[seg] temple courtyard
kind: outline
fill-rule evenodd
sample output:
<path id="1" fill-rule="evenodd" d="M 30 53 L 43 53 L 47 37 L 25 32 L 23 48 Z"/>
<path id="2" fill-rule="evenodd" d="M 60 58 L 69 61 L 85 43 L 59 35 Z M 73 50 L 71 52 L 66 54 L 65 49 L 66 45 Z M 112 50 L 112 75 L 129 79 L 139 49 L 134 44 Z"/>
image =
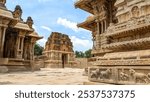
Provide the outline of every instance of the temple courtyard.
<path id="1" fill-rule="evenodd" d="M 3 85 L 81 85 L 85 82 L 88 81 L 88 77 L 87 76 L 83 76 L 84 69 L 72 68 L 63 68 L 65 69 L 58 68 L 60 69 L 56 68 L 42 68 L 41 71 L 27 72 L 15 72 L 0 74 L 0 84 Z"/>

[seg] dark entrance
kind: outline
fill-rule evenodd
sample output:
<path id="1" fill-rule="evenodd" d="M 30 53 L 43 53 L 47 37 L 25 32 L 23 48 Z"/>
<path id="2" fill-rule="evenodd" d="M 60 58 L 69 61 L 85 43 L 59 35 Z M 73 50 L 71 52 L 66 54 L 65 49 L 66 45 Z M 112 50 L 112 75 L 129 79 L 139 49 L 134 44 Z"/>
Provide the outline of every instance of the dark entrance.
<path id="1" fill-rule="evenodd" d="M 67 63 L 67 54 L 62 54 L 62 68 L 64 68 Z"/>

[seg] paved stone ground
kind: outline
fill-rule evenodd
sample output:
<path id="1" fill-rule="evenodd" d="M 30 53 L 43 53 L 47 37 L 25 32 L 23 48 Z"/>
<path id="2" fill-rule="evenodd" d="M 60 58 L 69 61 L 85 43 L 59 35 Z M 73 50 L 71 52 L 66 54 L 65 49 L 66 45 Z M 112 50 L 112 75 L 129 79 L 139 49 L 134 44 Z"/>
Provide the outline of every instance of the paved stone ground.
<path id="1" fill-rule="evenodd" d="M 83 74 L 84 69 L 71 68 L 60 69 L 59 67 L 59 69 L 55 68 L 55 69 L 46 68 L 42 68 L 41 71 L 29 72 L 16 72 L 10 73 L 0 74 L 0 84 L 7 85 L 5 84 L 10 85 L 82 85 L 84 81 L 85 82 L 89 80 L 88 79 L 87 76 L 83 76 L 82 74 Z"/>

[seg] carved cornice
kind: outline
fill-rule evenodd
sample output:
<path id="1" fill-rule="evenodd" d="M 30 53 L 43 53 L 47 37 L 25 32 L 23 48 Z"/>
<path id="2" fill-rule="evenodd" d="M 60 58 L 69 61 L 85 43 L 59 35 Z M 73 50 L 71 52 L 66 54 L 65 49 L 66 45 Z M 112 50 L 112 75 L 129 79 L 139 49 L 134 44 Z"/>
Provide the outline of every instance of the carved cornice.
<path id="1" fill-rule="evenodd" d="M 142 45 L 149 44 L 150 42 L 150 37 L 146 38 L 143 38 L 129 41 L 118 42 L 104 45 L 103 44 L 102 48 L 107 49 L 112 49 L 110 50 L 118 49 L 122 49 L 127 48 L 131 49 L 133 47 L 137 47 L 141 46 L 145 47 Z"/>
<path id="2" fill-rule="evenodd" d="M 146 15 L 148 16 L 142 16 L 138 18 L 133 18 L 128 21 L 121 23 L 116 24 L 109 26 L 108 30 L 107 28 L 107 32 L 106 36 L 114 36 L 119 35 L 125 32 L 127 32 L 133 30 L 137 30 L 143 27 L 149 26 L 150 24 L 150 15 Z"/>

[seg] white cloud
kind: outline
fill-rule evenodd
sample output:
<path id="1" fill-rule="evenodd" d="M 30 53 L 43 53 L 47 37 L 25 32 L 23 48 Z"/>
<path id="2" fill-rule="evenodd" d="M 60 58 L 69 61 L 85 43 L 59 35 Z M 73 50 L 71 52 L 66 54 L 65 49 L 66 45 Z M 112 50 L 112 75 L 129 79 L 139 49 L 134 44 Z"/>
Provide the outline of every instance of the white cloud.
<path id="1" fill-rule="evenodd" d="M 43 38 L 43 39 L 37 41 L 37 43 L 44 47 L 45 47 L 45 42 L 46 44 L 47 39 Z"/>
<path id="2" fill-rule="evenodd" d="M 73 22 L 70 21 L 64 18 L 59 17 L 57 20 L 57 24 L 59 24 L 66 27 L 67 28 L 69 28 L 76 32 L 78 31 L 77 23 Z"/>
<path id="3" fill-rule="evenodd" d="M 84 40 L 76 37 L 76 36 L 72 36 L 70 37 L 72 42 L 73 42 L 73 46 L 77 48 L 80 47 L 85 47 L 83 48 L 88 49 L 92 47 L 92 45 L 91 41 L 87 40 Z"/>
<path id="4" fill-rule="evenodd" d="M 52 29 L 46 26 L 42 26 L 40 27 L 46 30 L 51 32 L 52 30 Z"/>
<path id="5" fill-rule="evenodd" d="M 80 28 L 77 27 L 77 23 L 75 22 L 70 21 L 65 18 L 63 18 L 59 17 L 57 20 L 57 24 L 61 25 L 67 28 L 71 29 L 76 32 L 83 31 L 90 32 L 88 30 Z"/>

